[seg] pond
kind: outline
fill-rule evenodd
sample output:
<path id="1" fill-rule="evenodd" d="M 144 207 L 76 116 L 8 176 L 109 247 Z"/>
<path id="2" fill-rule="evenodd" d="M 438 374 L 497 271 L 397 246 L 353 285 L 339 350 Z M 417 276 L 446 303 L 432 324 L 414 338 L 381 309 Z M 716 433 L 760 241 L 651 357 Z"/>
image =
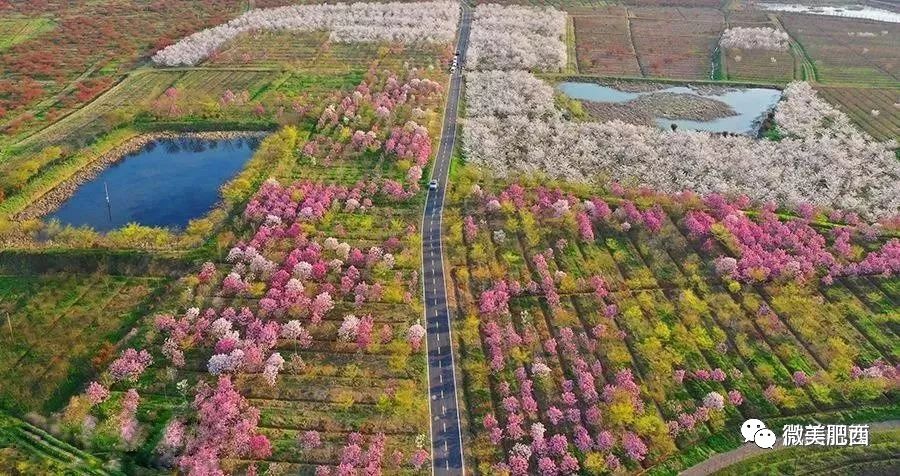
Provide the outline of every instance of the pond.
<path id="1" fill-rule="evenodd" d="M 758 7 L 765 10 L 813 14 L 865 19 L 895 23 L 900 23 L 900 13 L 872 7 L 859 5 L 835 6 L 811 6 L 796 4 L 768 3 L 759 3 Z"/>
<path id="2" fill-rule="evenodd" d="M 654 117 L 653 121 L 659 128 L 670 128 L 672 123 L 684 129 L 755 135 L 765 117 L 780 99 L 782 92 L 776 89 L 764 88 L 740 88 L 724 87 L 706 90 L 683 86 L 662 87 L 651 91 L 632 92 L 624 91 L 608 86 L 587 82 L 562 82 L 557 86 L 560 91 L 572 98 L 591 102 L 625 104 L 646 95 L 665 93 L 698 97 L 703 99 L 719 101 L 733 109 L 733 115 L 705 120 L 694 120 L 673 118 Z"/>
<path id="3" fill-rule="evenodd" d="M 201 217 L 210 211 L 220 199 L 220 187 L 239 172 L 253 155 L 261 139 L 258 135 L 222 139 L 205 139 L 182 137 L 153 140 L 137 151 L 112 164 L 90 181 L 78 187 L 74 194 L 46 218 L 59 220 L 63 225 L 88 226 L 103 233 L 133 222 L 137 224 L 181 230 L 190 220 Z"/>

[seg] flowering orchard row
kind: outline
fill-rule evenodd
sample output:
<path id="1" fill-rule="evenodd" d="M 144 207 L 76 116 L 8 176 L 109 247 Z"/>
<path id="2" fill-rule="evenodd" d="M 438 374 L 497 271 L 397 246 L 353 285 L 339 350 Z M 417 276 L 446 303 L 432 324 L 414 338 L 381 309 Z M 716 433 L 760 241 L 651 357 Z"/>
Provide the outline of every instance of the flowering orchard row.
<path id="1" fill-rule="evenodd" d="M 665 195 L 613 186 L 609 195 L 597 196 L 584 187 L 495 182 L 472 169 L 465 169 L 450 196 L 461 212 L 449 218 L 448 246 L 454 283 L 464 321 L 458 334 L 474 440 L 471 453 L 481 471 L 550 475 L 633 471 L 654 466 L 714 435 L 726 434 L 744 418 L 786 417 L 797 414 L 883 404 L 896 389 L 896 337 L 875 323 L 885 315 L 868 300 L 877 293 L 886 304 L 898 299 L 896 243 L 851 215 L 830 217 L 847 224 L 831 234 L 807 218 L 779 219 L 769 211 L 744 210 L 747 200 L 730 202 L 719 196 Z M 696 233 L 698 216 L 712 217 L 707 233 Z M 832 266 L 847 270 L 846 274 L 832 272 Z M 721 269 L 733 260 L 734 269 Z"/>
<path id="2" fill-rule="evenodd" d="M 96 4 L 63 4 L 52 6 L 39 2 L 0 2 L 3 19 L 3 48 L 0 65 L 0 126 L 7 151 L 13 139 L 21 139 L 63 118 L 115 85 L 122 76 L 153 51 L 196 29 L 215 24 L 232 15 L 238 14 L 241 8 L 235 4 L 212 2 L 185 3 L 178 0 L 161 0 L 148 9 L 145 5 L 119 1 Z M 33 36 L 15 38 L 14 25 L 29 24 L 35 27 Z M 11 35 L 15 44 L 7 43 Z"/>
<path id="3" fill-rule="evenodd" d="M 468 78 L 476 86 L 467 88 L 467 102 L 480 105 L 469 114 L 463 133 L 464 148 L 469 161 L 498 173 L 523 172 L 542 172 L 554 177 L 583 181 L 598 179 L 604 181 L 615 180 L 648 186 L 671 193 L 688 190 L 704 193 L 744 194 L 759 202 L 770 201 L 795 205 L 806 202 L 821 206 L 849 209 L 869 217 L 890 217 L 900 208 L 900 165 L 895 158 L 891 143 L 880 143 L 853 127 L 847 116 L 819 98 L 808 83 L 793 83 L 786 88 L 774 116 L 778 130 L 787 137 L 779 141 L 687 131 L 672 131 L 614 121 L 602 123 L 568 121 L 558 112 L 547 115 L 554 107 L 535 80 L 523 81 L 520 86 L 507 82 L 498 74 L 480 74 Z M 510 95 L 487 95 L 498 87 L 488 84 L 496 81 L 517 89 L 519 100 L 508 100 Z"/>
<path id="4" fill-rule="evenodd" d="M 755 50 L 757 49 L 774 51 L 787 50 L 790 38 L 786 32 L 769 27 L 734 27 L 724 31 L 719 42 L 720 46 L 724 48 L 734 49 Z"/>
<path id="5" fill-rule="evenodd" d="M 485 4 L 476 7 L 471 32 L 471 42 L 466 61 L 475 69 L 490 70 L 532 70 L 559 71 L 565 67 L 567 60 L 567 50 L 563 41 L 566 25 L 566 13 L 549 7 L 540 8 L 536 7 L 506 6 L 495 4 Z"/>
<path id="6" fill-rule="evenodd" d="M 430 128 L 437 123 L 435 110 L 439 106 L 444 88 L 440 83 L 422 76 L 421 72 L 411 70 L 399 75 L 386 71 L 376 71 L 374 66 L 355 89 L 324 108 L 318 118 L 313 134 L 302 148 L 302 156 L 309 165 L 333 166 L 348 162 L 361 163 L 371 159 L 383 163 L 386 158 L 389 164 L 382 189 L 396 200 L 409 198 L 419 191 L 419 183 L 432 151 L 433 136 Z M 369 174 L 380 170 L 368 170 Z"/>
<path id="7" fill-rule="evenodd" d="M 155 63 L 166 66 L 195 65 L 220 49 L 226 42 L 246 33 L 263 30 L 306 32 L 321 30 L 330 30 L 330 40 L 337 42 L 388 42 L 392 41 L 413 42 L 422 41 L 446 43 L 453 40 L 459 16 L 459 6 L 452 2 L 440 1 L 436 2 L 388 3 L 370 3 L 364 2 L 344 4 L 298 5 L 252 10 L 226 23 L 193 34 L 157 52 L 152 58 Z"/>
<path id="8" fill-rule="evenodd" d="M 292 169 L 285 169 L 281 159 L 276 175 L 313 177 L 286 184 L 270 178 L 261 185 L 235 220 L 236 243 L 175 285 L 183 291 L 169 311 L 155 316 L 140 345 L 124 350 L 69 408 L 82 436 L 90 441 L 111 440 L 118 451 L 148 453 L 154 466 L 178 469 L 187 474 L 218 474 L 263 469 L 338 474 L 418 473 L 431 457 L 426 449 L 427 411 L 420 290 L 419 186 L 432 147 L 431 130 L 444 86 L 411 69 L 399 75 L 373 67 L 351 92 L 334 95 L 332 104 L 303 112 L 313 118 L 306 142 L 291 142 Z M 284 141 L 283 133 L 275 133 L 265 141 Z M 327 175 L 338 169 L 355 170 L 353 174 Z"/>
<path id="9" fill-rule="evenodd" d="M 143 385 L 150 395 L 158 395 L 161 389 L 155 378 L 142 377 L 157 360 L 156 367 L 186 377 L 205 371 L 215 377 L 210 385 L 205 378 L 198 381 L 191 412 L 178 412 L 166 425 L 155 451 L 157 465 L 175 465 L 187 474 L 203 474 L 211 468 L 229 469 L 228 459 L 270 459 L 303 465 L 320 464 L 319 473 L 327 473 L 334 464 L 339 472 L 353 468 L 377 470 L 383 467 L 421 467 L 425 458 L 413 444 L 414 436 L 402 424 L 420 425 L 423 408 L 413 397 L 424 393 L 421 380 L 405 368 L 421 369 L 422 362 L 415 363 L 425 331 L 414 319 L 418 284 L 415 226 L 379 245 L 360 248 L 334 237 L 323 238 L 313 225 L 332 213 L 364 213 L 371 201 L 383 198 L 374 186 L 343 187 L 300 182 L 287 187 L 269 180 L 249 203 L 242 217 L 253 233 L 229 251 L 224 264 L 205 263 L 194 279 L 197 294 L 212 297 L 210 308 L 194 307 L 179 315 L 163 314 L 154 318 L 159 351 L 127 349 L 110 365 L 101 382 L 91 382 L 85 395 L 92 405 L 103 405 L 110 396 L 110 389 L 127 388 L 120 412 L 111 416 L 117 420 L 123 447 L 136 449 L 150 440 L 135 416 L 141 398 L 135 387 Z M 371 422 L 372 437 L 351 436 L 343 450 L 325 448 L 343 440 L 330 432 L 342 427 L 326 421 L 302 423 L 288 431 L 269 428 L 261 414 L 274 402 L 303 401 L 313 386 L 323 390 L 322 405 L 341 398 L 349 411 L 354 404 L 377 405 L 385 413 Z M 342 381 L 334 387 L 347 387 L 343 376 L 322 374 L 317 368 L 328 362 L 330 356 L 371 354 L 375 363 L 389 357 L 390 378 L 380 381 L 375 364 L 355 361 L 357 381 L 375 380 L 362 389 L 329 396 L 328 379 Z M 385 456 L 386 437 L 379 428 L 392 429 L 394 440 L 386 444 L 395 453 L 390 459 Z M 305 380 L 306 390 L 290 388 Z M 247 399 L 260 403 L 262 410 Z"/>
<path id="10" fill-rule="evenodd" d="M 365 68 L 373 60 L 377 59 L 420 67 L 437 66 L 437 62 L 451 59 L 455 49 L 448 43 L 359 42 L 347 43 L 336 43 L 331 41 L 329 31 L 296 32 L 279 30 L 267 31 L 263 30 L 241 36 L 227 43 L 208 58 L 205 63 L 212 65 L 290 65 L 308 73 L 313 71 L 325 75 L 323 79 L 326 83 L 335 75 L 351 70 Z"/>

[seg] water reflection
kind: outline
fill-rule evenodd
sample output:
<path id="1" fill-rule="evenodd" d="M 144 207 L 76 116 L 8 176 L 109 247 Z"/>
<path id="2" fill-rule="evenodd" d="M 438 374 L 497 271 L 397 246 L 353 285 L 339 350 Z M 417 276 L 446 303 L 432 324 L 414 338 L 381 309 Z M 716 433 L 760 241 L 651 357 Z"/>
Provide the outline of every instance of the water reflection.
<path id="1" fill-rule="evenodd" d="M 219 188 L 241 170 L 259 145 L 260 137 L 238 137 L 226 139 L 201 139 L 190 136 L 152 141 L 109 167 L 92 180 L 80 186 L 72 197 L 47 218 L 75 226 L 89 226 L 99 231 L 108 231 L 133 222 L 144 225 L 183 229 L 190 220 L 205 215 L 220 198 Z M 107 192 L 110 200 L 107 206 Z"/>
<path id="2" fill-rule="evenodd" d="M 796 4 L 766 3 L 761 3 L 757 5 L 764 10 L 814 14 L 829 16 L 834 16 L 865 19 L 895 23 L 900 23 L 900 13 L 867 6 L 857 5 L 833 6 L 811 6 Z"/>
<path id="3" fill-rule="evenodd" d="M 558 90 L 575 99 L 605 103 L 624 104 L 641 96 L 650 94 L 667 93 L 687 94 L 720 101 L 731 107 L 736 114 L 704 121 L 655 117 L 654 121 L 659 128 L 670 128 L 673 123 L 679 128 L 753 135 L 757 132 L 762 121 L 781 97 L 781 90 L 766 88 L 721 88 L 717 91 L 706 91 L 684 86 L 676 86 L 650 91 L 634 92 L 624 91 L 608 86 L 587 82 L 563 82 L 558 85 Z"/>

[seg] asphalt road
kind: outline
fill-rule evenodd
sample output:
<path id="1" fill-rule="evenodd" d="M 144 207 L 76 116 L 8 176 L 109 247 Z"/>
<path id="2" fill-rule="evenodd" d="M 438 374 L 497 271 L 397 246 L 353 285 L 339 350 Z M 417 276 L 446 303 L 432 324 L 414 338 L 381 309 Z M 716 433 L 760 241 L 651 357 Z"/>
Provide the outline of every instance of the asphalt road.
<path id="1" fill-rule="evenodd" d="M 451 156 L 457 133 L 457 117 L 462 80 L 459 68 L 451 77 L 450 87 L 445 113 L 441 138 L 432 175 L 438 182 L 438 188 L 428 191 L 423 221 L 423 272 L 427 339 L 428 371 L 430 403 L 433 474 L 438 475 L 459 475 L 464 473 L 464 464 L 450 325 L 450 316 L 447 304 L 442 252 L 441 234 L 442 212 Z M 473 11 L 466 5 L 461 3 L 463 9 L 459 30 L 457 50 L 460 54 L 460 63 L 464 62 Z"/>

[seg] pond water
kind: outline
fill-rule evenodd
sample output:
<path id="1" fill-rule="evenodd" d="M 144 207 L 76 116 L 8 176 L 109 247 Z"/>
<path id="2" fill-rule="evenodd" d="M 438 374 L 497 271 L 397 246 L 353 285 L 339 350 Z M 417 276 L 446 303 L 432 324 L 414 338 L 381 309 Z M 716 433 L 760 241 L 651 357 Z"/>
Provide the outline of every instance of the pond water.
<path id="1" fill-rule="evenodd" d="M 763 10 L 816 14 L 821 15 L 866 19 L 894 23 L 900 23 L 900 13 L 890 11 L 882 9 L 858 5 L 837 7 L 833 6 L 809 6 L 797 4 L 767 3 L 756 4 Z"/>
<path id="2" fill-rule="evenodd" d="M 776 89 L 762 88 L 729 88 L 717 94 L 703 92 L 684 86 L 675 86 L 648 92 L 631 92 L 623 91 L 607 86 L 586 82 L 563 82 L 558 85 L 558 90 L 575 99 L 611 103 L 624 103 L 644 95 L 658 93 L 672 93 L 689 94 L 720 101 L 728 105 L 738 114 L 706 121 L 654 118 L 657 126 L 668 129 L 674 122 L 679 128 L 714 132 L 725 132 L 755 135 L 767 113 L 772 109 L 781 97 L 782 92 Z"/>
<path id="3" fill-rule="evenodd" d="M 213 140 L 181 137 L 173 139 L 162 139 L 151 142 L 138 151 L 109 166 L 94 179 L 80 186 L 72 197 L 46 218 L 59 220 L 64 225 L 89 226 L 100 232 L 112 230 L 133 222 L 141 225 L 183 229 L 190 220 L 206 215 L 220 199 L 219 188 L 241 170 L 259 145 L 260 137 L 243 137 Z M 108 188 L 109 206 L 105 199 Z"/>

